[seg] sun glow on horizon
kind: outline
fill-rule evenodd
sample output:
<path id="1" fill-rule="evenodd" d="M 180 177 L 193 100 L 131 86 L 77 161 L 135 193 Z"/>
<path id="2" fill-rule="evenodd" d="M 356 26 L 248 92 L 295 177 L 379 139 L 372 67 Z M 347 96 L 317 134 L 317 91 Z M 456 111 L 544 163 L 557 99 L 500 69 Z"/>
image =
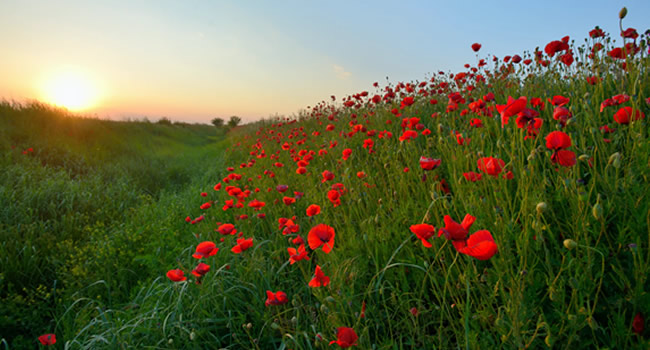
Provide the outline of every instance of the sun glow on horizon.
<path id="1" fill-rule="evenodd" d="M 66 108 L 72 111 L 80 111 L 95 107 L 98 101 L 98 90 L 88 77 L 89 76 L 77 70 L 68 69 L 59 72 L 51 76 L 42 86 L 44 100 L 49 103 Z"/>

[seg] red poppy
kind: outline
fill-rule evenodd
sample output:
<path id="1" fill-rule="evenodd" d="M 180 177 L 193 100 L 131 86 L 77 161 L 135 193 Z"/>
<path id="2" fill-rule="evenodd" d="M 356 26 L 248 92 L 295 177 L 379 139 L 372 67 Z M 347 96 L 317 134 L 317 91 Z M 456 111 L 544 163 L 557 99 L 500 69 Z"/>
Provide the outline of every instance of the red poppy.
<path id="1" fill-rule="evenodd" d="M 619 109 L 614 115 L 614 121 L 620 124 L 626 125 L 630 123 L 630 121 L 634 120 L 645 119 L 645 114 L 639 110 L 634 110 L 631 106 L 627 106 Z"/>
<path id="2" fill-rule="evenodd" d="M 47 345 L 45 346 L 54 345 L 56 342 L 56 338 L 55 334 L 44 334 L 40 336 L 39 335 L 38 339 L 42 345 Z"/>
<path id="3" fill-rule="evenodd" d="M 283 197 L 283 201 L 285 205 L 290 205 L 296 202 L 296 201 L 295 197 L 285 197 L 287 196 Z"/>
<path id="4" fill-rule="evenodd" d="M 330 341 L 330 345 L 337 343 L 341 348 L 347 348 L 353 346 L 357 346 L 358 336 L 352 328 L 345 327 L 341 327 L 337 329 L 337 341 Z"/>
<path id="5" fill-rule="evenodd" d="M 548 56 L 553 57 L 555 54 L 557 52 L 570 49 L 569 48 L 569 46 L 566 42 L 562 41 L 558 41 L 556 40 L 551 42 L 546 45 L 544 51 L 546 52 Z"/>
<path id="6" fill-rule="evenodd" d="M 401 107 L 403 108 L 406 106 L 411 106 L 414 102 L 414 97 L 410 96 L 407 96 L 406 98 L 405 96 L 401 103 Z"/>
<path id="7" fill-rule="evenodd" d="M 310 217 L 319 214 L 321 210 L 321 207 L 315 204 L 311 204 L 306 210 L 306 215 Z"/>
<path id="8" fill-rule="evenodd" d="M 486 230 L 480 230 L 469 236 L 463 247 L 457 248 L 460 253 L 465 254 L 480 260 L 487 260 L 496 254 L 498 248 L 490 232 Z"/>
<path id="9" fill-rule="evenodd" d="M 639 36 L 635 28 L 627 28 L 625 31 L 621 32 L 621 37 L 626 38 L 636 39 Z"/>
<path id="10" fill-rule="evenodd" d="M 556 163 L 562 166 L 569 167 L 570 167 L 576 164 L 576 157 L 574 152 L 566 150 L 558 150 L 552 154 L 551 159 L 552 163 Z"/>
<path id="11" fill-rule="evenodd" d="M 315 250 L 322 246 L 323 252 L 328 253 L 331 251 L 334 245 L 335 233 L 334 228 L 324 224 L 319 224 L 314 227 L 309 231 L 308 236 L 308 242 L 310 249 Z"/>
<path id="12" fill-rule="evenodd" d="M 184 275 L 184 272 L 180 269 L 173 269 L 168 271 L 166 275 L 171 281 L 176 282 L 184 281 L 187 279 Z"/>
<path id="13" fill-rule="evenodd" d="M 475 182 L 481 180 L 482 176 L 482 174 L 471 171 L 469 172 L 463 173 L 463 175 L 467 181 Z"/>
<path id="14" fill-rule="evenodd" d="M 210 203 L 212 202 L 207 202 L 203 204 L 200 207 L 200 209 L 204 210 L 210 208 L 212 204 Z"/>
<path id="15" fill-rule="evenodd" d="M 356 172 L 358 173 L 356 174 L 359 179 L 362 179 L 366 177 L 367 176 L 365 172 L 361 171 L 358 171 L 360 172 Z"/>
<path id="16" fill-rule="evenodd" d="M 437 159 L 424 157 L 422 156 L 419 161 L 420 165 L 423 170 L 432 170 L 438 167 L 441 163 L 441 159 Z"/>
<path id="17" fill-rule="evenodd" d="M 334 173 L 331 172 L 327 170 L 324 170 L 322 174 L 323 180 L 322 178 L 322 183 L 333 180 L 335 176 Z"/>
<path id="18" fill-rule="evenodd" d="M 277 191 L 281 193 L 283 193 L 288 190 L 289 186 L 287 185 L 277 185 L 276 188 Z"/>
<path id="19" fill-rule="evenodd" d="M 199 277 L 200 277 L 206 274 L 210 270 L 210 266 L 202 262 L 200 262 L 195 269 L 191 272 L 194 276 Z"/>
<path id="20" fill-rule="evenodd" d="M 644 319 L 643 315 L 639 312 L 635 316 L 633 320 L 632 327 L 633 332 L 639 335 L 641 335 L 644 329 Z"/>
<path id="21" fill-rule="evenodd" d="M 563 106 L 569 103 L 570 100 L 571 99 L 560 95 L 555 95 L 552 100 L 549 98 L 548 100 L 552 105 L 557 106 Z"/>
<path id="22" fill-rule="evenodd" d="M 237 238 L 237 245 L 234 246 L 231 250 L 233 253 L 238 254 L 252 247 L 253 245 L 253 238 L 245 239 L 241 238 Z"/>
<path id="23" fill-rule="evenodd" d="M 605 35 L 603 30 L 598 27 L 596 27 L 588 33 L 591 38 L 595 38 L 602 37 Z"/>
<path id="24" fill-rule="evenodd" d="M 423 246 L 427 248 L 431 248 L 432 244 L 428 240 L 435 235 L 436 230 L 434 226 L 427 224 L 418 224 L 410 226 L 411 232 L 415 234 L 422 242 Z"/>
<path id="25" fill-rule="evenodd" d="M 316 287 L 327 286 L 330 282 L 330 278 L 323 273 L 319 265 L 316 266 L 315 274 L 311 281 L 307 284 L 311 287 Z"/>
<path id="26" fill-rule="evenodd" d="M 217 230 L 221 235 L 235 235 L 237 232 L 233 224 L 225 223 L 227 224 L 223 224 L 218 227 Z"/>
<path id="27" fill-rule="evenodd" d="M 215 255 L 218 251 L 220 249 L 216 247 L 215 243 L 214 243 L 210 241 L 206 241 L 202 242 L 197 246 L 196 251 L 193 255 L 194 258 L 199 259 Z"/>
<path id="28" fill-rule="evenodd" d="M 352 150 L 348 148 L 342 151 L 342 156 L 343 160 L 347 160 L 350 156 L 352 154 Z"/>
<path id="29" fill-rule="evenodd" d="M 477 52 L 481 49 L 482 45 L 478 43 L 475 43 L 471 45 L 471 47 L 474 52 Z"/>
<path id="30" fill-rule="evenodd" d="M 292 247 L 287 248 L 287 250 L 290 256 L 289 260 L 291 265 L 292 265 L 296 262 L 302 260 L 309 260 L 310 258 L 307 253 L 305 249 L 304 244 L 302 244 L 297 248 L 299 249 L 296 249 Z M 294 239 L 294 245 L 295 243 L 295 239 Z"/>
<path id="31" fill-rule="evenodd" d="M 265 306 L 267 307 L 270 305 L 282 305 L 287 303 L 288 302 L 288 298 L 285 292 L 280 291 L 274 292 L 276 293 L 269 291 L 271 290 L 266 290 L 267 298 L 265 302 Z"/>
<path id="32" fill-rule="evenodd" d="M 340 197 L 341 196 L 339 191 L 335 190 L 329 190 L 327 194 L 328 198 L 330 201 L 334 206 L 335 207 L 339 206 L 341 204 Z"/>
<path id="33" fill-rule="evenodd" d="M 502 127 L 507 124 L 510 117 L 516 115 L 522 111 L 526 107 L 527 101 L 527 97 L 522 96 L 517 99 L 515 99 L 510 96 L 509 95 L 507 105 L 496 105 L 497 110 L 501 116 Z"/>
<path id="34" fill-rule="evenodd" d="M 292 240 L 292 243 L 296 245 L 302 245 L 304 244 L 304 240 L 299 234 L 297 237 Z"/>
<path id="35" fill-rule="evenodd" d="M 564 126 L 566 125 L 566 121 L 572 116 L 571 112 L 566 107 L 558 106 L 554 108 L 553 115 L 553 119 L 559 121 L 560 125 Z"/>
<path id="36" fill-rule="evenodd" d="M 484 157 L 478 159 L 477 164 L 479 170 L 491 176 L 495 177 L 499 175 L 503 169 L 505 165 L 504 161 L 500 159 L 492 157 Z"/>
<path id="37" fill-rule="evenodd" d="M 571 139 L 569 135 L 561 131 L 553 131 L 547 135 L 545 139 L 546 141 L 546 147 L 552 150 L 556 150 L 565 149 L 572 146 Z"/>
<path id="38" fill-rule="evenodd" d="M 469 228 L 472 226 L 476 219 L 475 217 L 467 213 L 463 220 L 460 224 L 454 221 L 449 215 L 445 215 L 444 219 L 445 227 L 439 229 L 438 237 L 444 234 L 447 239 L 455 241 L 462 240 L 466 239 L 468 232 Z"/>
<path id="39" fill-rule="evenodd" d="M 249 202 L 248 206 L 254 208 L 254 210 L 258 211 L 260 210 L 266 205 L 265 202 L 260 201 L 256 199 L 255 199 L 250 202 Z"/>

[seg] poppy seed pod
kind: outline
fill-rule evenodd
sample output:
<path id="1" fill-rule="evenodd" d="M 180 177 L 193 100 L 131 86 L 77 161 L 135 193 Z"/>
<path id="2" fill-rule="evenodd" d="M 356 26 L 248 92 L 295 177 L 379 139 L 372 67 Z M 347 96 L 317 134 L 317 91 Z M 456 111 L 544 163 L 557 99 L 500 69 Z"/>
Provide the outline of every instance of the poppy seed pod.
<path id="1" fill-rule="evenodd" d="M 564 245 L 566 249 L 571 250 L 578 246 L 577 245 L 577 244 L 574 240 L 570 239 L 566 239 L 563 241 L 563 245 Z"/>
<path id="2" fill-rule="evenodd" d="M 625 18 L 627 14 L 627 9 L 628 8 L 624 7 L 620 10 L 619 15 L 619 19 L 621 19 L 621 20 Z"/>

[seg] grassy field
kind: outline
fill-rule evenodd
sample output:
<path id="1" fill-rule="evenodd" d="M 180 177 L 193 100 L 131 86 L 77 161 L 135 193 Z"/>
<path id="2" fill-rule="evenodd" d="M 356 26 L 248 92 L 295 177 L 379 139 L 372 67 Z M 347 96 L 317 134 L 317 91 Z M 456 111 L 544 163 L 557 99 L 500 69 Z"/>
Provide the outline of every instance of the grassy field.
<path id="1" fill-rule="evenodd" d="M 355 346 L 362 349 L 650 348 L 645 321 L 650 309 L 650 201 L 648 120 L 650 88 L 647 34 L 613 41 L 596 31 L 581 46 L 566 38 L 534 44 L 545 49 L 496 60 L 478 55 L 476 63 L 455 74 L 441 72 L 420 82 L 399 83 L 320 104 L 293 117 L 261 121 L 231 131 L 223 142 L 211 128 L 74 119 L 44 108 L 1 106 L 3 166 L 1 170 L 2 226 L 1 327 L 7 346 L 34 347 L 40 334 L 56 333 L 56 346 L 77 349 L 178 349 L 319 349 Z"/>
<path id="2" fill-rule="evenodd" d="M 191 208 L 191 199 L 218 174 L 222 159 L 223 133 L 208 125 L 164 125 L 141 122 L 121 122 L 77 118 L 65 112 L 37 104 L 13 105 L 5 102 L 0 105 L 0 228 L 2 238 L 0 249 L 0 337 L 13 348 L 36 347 L 35 339 L 45 330 L 57 326 L 56 318 L 63 315 L 70 303 L 78 298 L 100 300 L 111 306 L 129 302 L 133 289 L 151 276 L 161 273 L 160 263 L 174 258 L 162 242 L 171 240 L 184 228 L 182 218 L 173 215 Z"/>

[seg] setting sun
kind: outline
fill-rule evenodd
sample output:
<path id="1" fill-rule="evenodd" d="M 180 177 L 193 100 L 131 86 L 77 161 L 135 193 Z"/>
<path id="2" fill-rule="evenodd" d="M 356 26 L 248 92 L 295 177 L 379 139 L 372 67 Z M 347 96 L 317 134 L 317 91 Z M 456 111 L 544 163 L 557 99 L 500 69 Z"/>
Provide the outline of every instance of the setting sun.
<path id="1" fill-rule="evenodd" d="M 85 75 L 77 71 L 66 70 L 51 77 L 44 85 L 44 97 L 47 102 L 75 111 L 83 110 L 93 106 L 97 101 L 97 89 Z"/>

